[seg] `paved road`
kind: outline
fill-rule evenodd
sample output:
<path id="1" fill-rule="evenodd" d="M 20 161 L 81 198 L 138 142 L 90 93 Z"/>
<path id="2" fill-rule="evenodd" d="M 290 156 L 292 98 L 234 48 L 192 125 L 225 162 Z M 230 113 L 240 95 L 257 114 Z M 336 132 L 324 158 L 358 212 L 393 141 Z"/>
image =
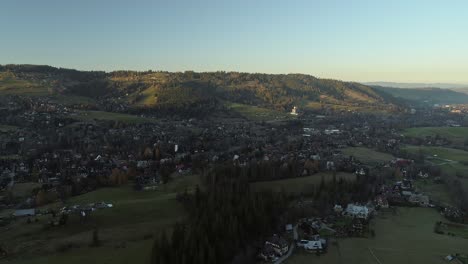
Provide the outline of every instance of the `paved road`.
<path id="1" fill-rule="evenodd" d="M 294 240 L 291 244 L 287 253 L 277 260 L 278 261 L 272 262 L 275 264 L 280 264 L 285 261 L 285 260 L 291 256 L 294 250 L 296 245 L 296 241 L 298 240 L 298 233 L 297 231 L 298 225 L 295 225 L 293 229 L 293 234 Z"/>

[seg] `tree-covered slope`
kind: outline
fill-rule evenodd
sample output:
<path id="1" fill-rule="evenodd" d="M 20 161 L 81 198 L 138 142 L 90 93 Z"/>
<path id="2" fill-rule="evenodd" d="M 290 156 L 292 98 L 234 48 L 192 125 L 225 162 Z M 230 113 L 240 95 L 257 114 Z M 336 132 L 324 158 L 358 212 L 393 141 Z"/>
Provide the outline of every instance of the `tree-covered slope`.
<path id="1" fill-rule="evenodd" d="M 0 92 L 4 91 L 1 86 L 7 83 L 16 83 L 17 89 L 22 90 L 22 83 L 29 89 L 36 87 L 47 87 L 46 91 L 50 94 L 54 94 L 81 96 L 127 104 L 135 108 L 156 109 L 194 109 L 207 107 L 215 105 L 221 101 L 226 101 L 269 108 L 287 112 L 292 106 L 305 107 L 312 102 L 317 102 L 328 105 L 337 105 L 366 107 L 384 109 L 395 109 L 402 103 L 384 91 L 357 83 L 326 79 L 320 79 L 309 75 L 297 74 L 259 74 L 232 72 L 206 72 L 200 73 L 188 71 L 184 72 L 156 72 L 152 71 L 140 72 L 131 71 L 99 72 L 90 72 L 56 68 L 48 66 L 20 65 L 7 65 L 0 66 Z M 7 80 L 1 76 L 8 76 Z"/>

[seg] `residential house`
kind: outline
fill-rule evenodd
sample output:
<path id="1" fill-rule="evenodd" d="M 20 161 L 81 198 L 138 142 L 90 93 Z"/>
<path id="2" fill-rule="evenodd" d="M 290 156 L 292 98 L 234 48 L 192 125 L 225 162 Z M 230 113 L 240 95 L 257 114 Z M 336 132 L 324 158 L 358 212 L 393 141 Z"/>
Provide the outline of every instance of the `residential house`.
<path id="1" fill-rule="evenodd" d="M 370 215 L 371 211 L 370 210 L 367 206 L 362 206 L 355 204 L 348 204 L 348 205 L 346 208 L 343 213 L 345 216 L 349 216 L 354 218 L 367 219 Z"/>
<path id="2" fill-rule="evenodd" d="M 283 238 L 281 236 L 274 234 L 270 239 L 266 241 L 266 244 L 271 245 L 275 251 L 277 255 L 281 256 L 287 253 L 289 249 L 289 245 L 287 241 Z"/>

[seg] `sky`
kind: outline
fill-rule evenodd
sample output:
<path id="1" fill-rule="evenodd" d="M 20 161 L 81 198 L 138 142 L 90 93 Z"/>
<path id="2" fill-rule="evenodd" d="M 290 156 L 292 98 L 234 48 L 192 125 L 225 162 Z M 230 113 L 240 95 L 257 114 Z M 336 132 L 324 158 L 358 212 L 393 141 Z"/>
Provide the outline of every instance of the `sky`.
<path id="1" fill-rule="evenodd" d="M 133 70 L 198 71 L 230 71 L 276 73 L 302 73 L 324 78 L 330 78 L 350 81 L 435 82 L 468 83 L 468 1 L 403 0 L 228 0 L 57 0 L 0 0 L 0 64 L 42 64 L 82 70 L 102 70 L 109 71 L 123 69 Z"/>

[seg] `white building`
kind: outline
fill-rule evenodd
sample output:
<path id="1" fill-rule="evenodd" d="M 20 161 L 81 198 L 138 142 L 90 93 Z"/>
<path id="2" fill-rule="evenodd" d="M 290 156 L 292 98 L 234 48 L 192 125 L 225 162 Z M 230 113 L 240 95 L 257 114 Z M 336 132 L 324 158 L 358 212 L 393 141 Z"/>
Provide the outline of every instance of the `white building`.
<path id="1" fill-rule="evenodd" d="M 347 208 L 344 210 L 343 214 L 349 216 L 362 219 L 367 219 L 369 216 L 370 215 L 370 211 L 368 207 L 366 206 L 362 206 L 354 204 L 348 204 Z"/>
<path id="2" fill-rule="evenodd" d="M 297 246 L 300 248 L 304 248 L 305 250 L 314 251 L 319 251 L 323 250 L 326 246 L 326 240 L 324 239 L 322 239 L 318 236 L 317 236 L 312 240 L 304 240 L 304 239 L 297 242 Z"/>
<path id="3" fill-rule="evenodd" d="M 293 115 L 298 115 L 298 108 L 295 106 L 294 106 L 290 114 Z"/>

